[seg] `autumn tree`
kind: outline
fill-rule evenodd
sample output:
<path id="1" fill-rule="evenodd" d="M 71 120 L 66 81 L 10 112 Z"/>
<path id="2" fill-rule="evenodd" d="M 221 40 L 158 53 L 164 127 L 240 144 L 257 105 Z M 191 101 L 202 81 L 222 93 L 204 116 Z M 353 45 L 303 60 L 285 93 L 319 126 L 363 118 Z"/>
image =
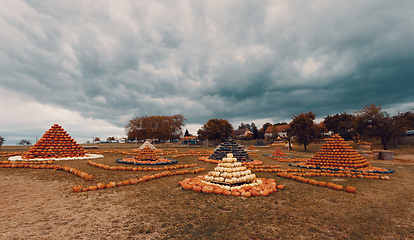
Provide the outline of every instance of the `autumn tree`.
<path id="1" fill-rule="evenodd" d="M 260 133 L 259 132 L 255 124 L 254 123 L 253 121 L 250 126 L 251 126 L 252 138 L 255 139 L 261 139 Z"/>
<path id="2" fill-rule="evenodd" d="M 381 141 L 384 150 L 387 150 L 387 146 L 390 140 L 394 138 L 402 135 L 407 129 L 407 128 L 412 126 L 414 121 L 414 116 L 413 111 L 404 112 L 391 117 L 389 114 L 382 110 L 380 105 L 371 104 L 370 106 L 366 106 L 360 111 L 356 112 L 357 116 L 357 129 L 364 129 L 360 131 L 362 135 L 368 137 L 378 137 Z"/>
<path id="3" fill-rule="evenodd" d="M 297 137 L 297 140 L 299 144 L 303 144 L 304 146 L 304 150 L 307 151 L 307 145 L 313 141 L 318 138 L 320 131 L 319 127 L 315 124 L 313 120 L 314 120 L 316 115 L 311 111 L 312 112 L 306 113 L 301 113 L 301 114 L 297 116 L 293 116 L 292 121 L 289 125 L 292 132 L 292 135 Z"/>
<path id="4" fill-rule="evenodd" d="M 202 140 L 208 139 L 224 141 L 229 137 L 231 136 L 233 132 L 233 128 L 232 126 L 227 120 L 223 119 L 210 119 L 202 128 L 197 131 L 198 135 L 201 141 Z"/>
<path id="5" fill-rule="evenodd" d="M 27 145 L 31 145 L 31 142 L 27 140 L 23 139 L 17 144 L 24 146 Z"/>
<path id="6" fill-rule="evenodd" d="M 130 121 L 125 128 L 127 135 L 129 140 L 140 139 L 156 138 L 165 140 L 169 139 L 180 138 L 182 134 L 182 128 L 186 119 L 181 115 L 174 115 L 172 116 L 150 116 L 136 117 L 131 120 Z"/>
<path id="7" fill-rule="evenodd" d="M 358 132 L 355 130 L 356 116 L 352 114 L 349 114 L 345 112 L 346 113 L 336 114 L 332 116 L 328 116 L 324 118 L 324 124 L 328 131 L 331 131 L 335 133 L 340 135 L 342 137 L 347 141 L 349 140 L 353 140 L 354 142 L 358 142 Z"/>
<path id="8" fill-rule="evenodd" d="M 115 141 L 116 139 L 113 135 L 112 137 L 108 137 L 107 140 L 109 142 Z"/>

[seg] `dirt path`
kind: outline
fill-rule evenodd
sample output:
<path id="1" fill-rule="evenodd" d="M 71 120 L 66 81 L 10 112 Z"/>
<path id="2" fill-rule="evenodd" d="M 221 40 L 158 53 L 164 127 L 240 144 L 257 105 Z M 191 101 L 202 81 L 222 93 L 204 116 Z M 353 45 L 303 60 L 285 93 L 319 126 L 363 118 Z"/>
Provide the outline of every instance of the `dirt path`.
<path id="1" fill-rule="evenodd" d="M 0 202 L 1 209 L 0 213 L 1 225 L 2 225 L 0 239 L 108 239 L 123 239 L 131 237 L 131 220 L 128 216 L 128 209 L 122 203 L 126 193 L 121 192 L 107 195 L 93 194 L 93 196 L 76 194 L 72 193 L 67 184 L 57 181 L 46 182 L 39 180 L 35 180 L 31 177 L 27 175 L 8 175 L 0 171 L 0 191 L 1 195 Z M 160 237 L 157 233 L 145 234 L 146 239 L 156 239 Z M 133 239 L 145 238 L 134 234 Z"/>
<path id="2" fill-rule="evenodd" d="M 414 164 L 414 155 L 398 155 L 394 157 L 393 161 L 383 161 L 386 162 L 396 163 L 403 164 Z"/>

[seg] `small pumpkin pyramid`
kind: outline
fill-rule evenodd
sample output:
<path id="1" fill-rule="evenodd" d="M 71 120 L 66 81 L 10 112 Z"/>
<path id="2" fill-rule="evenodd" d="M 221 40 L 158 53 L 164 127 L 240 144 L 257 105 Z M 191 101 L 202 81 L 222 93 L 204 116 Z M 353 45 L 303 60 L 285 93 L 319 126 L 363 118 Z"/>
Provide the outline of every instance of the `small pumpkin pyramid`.
<path id="1" fill-rule="evenodd" d="M 142 161 L 146 160 L 151 161 L 155 161 L 159 159 L 160 158 L 158 154 L 156 152 L 155 148 L 153 149 L 149 146 L 145 146 L 145 147 L 139 150 L 137 156 L 136 154 L 135 159 Z"/>
<path id="2" fill-rule="evenodd" d="M 281 157 L 285 157 L 287 156 L 281 149 L 277 148 L 276 149 L 271 155 L 272 156 Z"/>
<path id="3" fill-rule="evenodd" d="M 252 145 L 245 150 L 246 151 L 259 151 Z"/>
<path id="4" fill-rule="evenodd" d="M 270 145 L 273 146 L 284 146 L 285 144 L 285 142 L 279 137 Z"/>
<path id="5" fill-rule="evenodd" d="M 241 162 L 238 162 L 237 158 L 234 157 L 232 153 L 228 153 L 226 157 L 222 159 L 221 163 L 218 163 L 217 167 L 214 168 L 214 171 L 210 171 L 208 175 L 204 177 L 204 180 L 208 182 L 213 183 L 224 185 L 230 185 L 228 186 L 248 184 L 254 182 L 256 178 L 255 174 L 252 174 L 251 171 L 246 169 L 246 167 L 243 167 Z"/>
<path id="6" fill-rule="evenodd" d="M 313 165 L 323 167 L 346 168 L 350 168 L 355 169 L 362 168 L 370 166 L 370 163 L 366 161 L 366 159 L 346 142 L 344 139 L 337 134 L 335 134 L 332 138 L 328 139 L 322 147 L 310 160 L 306 161 L 305 165 Z"/>
<path id="7" fill-rule="evenodd" d="M 28 160 L 33 159 L 63 158 L 76 157 L 81 157 L 85 156 L 85 152 L 83 148 L 73 139 L 69 135 L 60 125 L 54 124 L 49 130 L 45 132 L 41 138 L 26 152 L 22 155 L 22 159 Z"/>
<path id="8" fill-rule="evenodd" d="M 235 158 L 240 162 L 249 162 L 253 161 L 248 154 L 244 149 L 244 146 L 241 146 L 235 142 L 232 138 L 229 137 L 226 141 L 219 145 L 209 157 L 209 159 L 220 160 L 226 157 L 228 153 L 232 153 Z"/>

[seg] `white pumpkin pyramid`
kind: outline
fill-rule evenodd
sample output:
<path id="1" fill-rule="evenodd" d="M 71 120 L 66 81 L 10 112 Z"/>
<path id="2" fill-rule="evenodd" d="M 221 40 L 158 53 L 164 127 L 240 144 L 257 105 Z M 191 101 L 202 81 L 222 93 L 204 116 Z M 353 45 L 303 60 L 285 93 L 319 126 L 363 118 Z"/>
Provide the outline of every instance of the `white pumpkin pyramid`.
<path id="1" fill-rule="evenodd" d="M 251 171 L 246 169 L 246 167 L 242 166 L 242 162 L 237 162 L 237 158 L 234 157 L 232 153 L 228 153 L 226 158 L 222 158 L 222 163 L 218 163 L 217 167 L 214 168 L 214 171 L 210 171 L 208 175 L 205 176 L 204 181 L 208 182 L 225 185 L 240 185 L 254 182 L 256 179 L 256 175 L 251 173 Z"/>

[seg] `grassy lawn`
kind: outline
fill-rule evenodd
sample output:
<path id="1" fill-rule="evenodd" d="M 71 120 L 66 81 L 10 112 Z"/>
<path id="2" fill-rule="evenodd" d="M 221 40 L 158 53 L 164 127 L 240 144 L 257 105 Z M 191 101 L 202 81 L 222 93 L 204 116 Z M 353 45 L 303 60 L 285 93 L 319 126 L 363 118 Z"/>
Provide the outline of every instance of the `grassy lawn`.
<path id="1" fill-rule="evenodd" d="M 44 169 L 10 169 L 0 168 L 1 218 L 3 239 L 45 238 L 60 239 L 95 239 L 118 238 L 145 239 L 414 239 L 414 227 L 414 165 L 383 161 L 372 162 L 373 166 L 391 168 L 395 170 L 390 180 L 324 177 L 310 177 L 318 181 L 334 182 L 344 186 L 350 185 L 356 187 L 358 193 L 352 194 L 302 183 L 279 177 L 273 172 L 259 172 L 255 174 L 259 177 L 276 179 L 277 183 L 285 185 L 285 189 L 265 197 L 261 196 L 248 198 L 208 194 L 182 190 L 178 184 L 182 179 L 198 176 L 193 174 L 171 176 L 127 186 L 82 193 L 72 193 L 72 187 L 78 184 L 88 186 L 101 182 L 118 181 L 156 173 L 152 172 L 113 171 L 97 168 L 86 164 L 86 159 L 75 161 L 58 161 L 54 163 L 64 166 L 72 166 L 94 175 L 94 180 L 88 182 L 67 172 Z M 271 154 L 277 147 L 259 148 L 256 159 L 263 161 L 265 165 L 281 165 L 283 169 L 290 168 L 287 163 L 280 163 L 272 159 L 264 158 L 262 154 Z M 322 144 L 310 144 L 307 152 L 300 146 L 285 154 L 297 157 L 310 157 L 319 150 Z M 215 164 L 199 161 L 197 156 L 176 157 L 180 164 L 196 164 L 207 169 L 203 174 L 214 168 Z M 119 158 L 127 157 L 118 153 L 104 153 L 104 157 L 94 161 L 110 165 L 122 165 L 115 162 Z M 129 150 L 135 148 L 135 144 L 100 144 L 98 150 L 122 149 Z M 413 145 L 407 144 L 391 149 L 398 155 L 414 154 Z M 176 145 L 155 145 L 159 149 L 173 148 L 181 152 L 193 149 L 215 149 L 211 147 L 191 148 L 180 147 Z M 28 147 L 3 147 L 1 151 L 25 151 Z M 0 162 L 8 158 L 1 157 Z"/>

